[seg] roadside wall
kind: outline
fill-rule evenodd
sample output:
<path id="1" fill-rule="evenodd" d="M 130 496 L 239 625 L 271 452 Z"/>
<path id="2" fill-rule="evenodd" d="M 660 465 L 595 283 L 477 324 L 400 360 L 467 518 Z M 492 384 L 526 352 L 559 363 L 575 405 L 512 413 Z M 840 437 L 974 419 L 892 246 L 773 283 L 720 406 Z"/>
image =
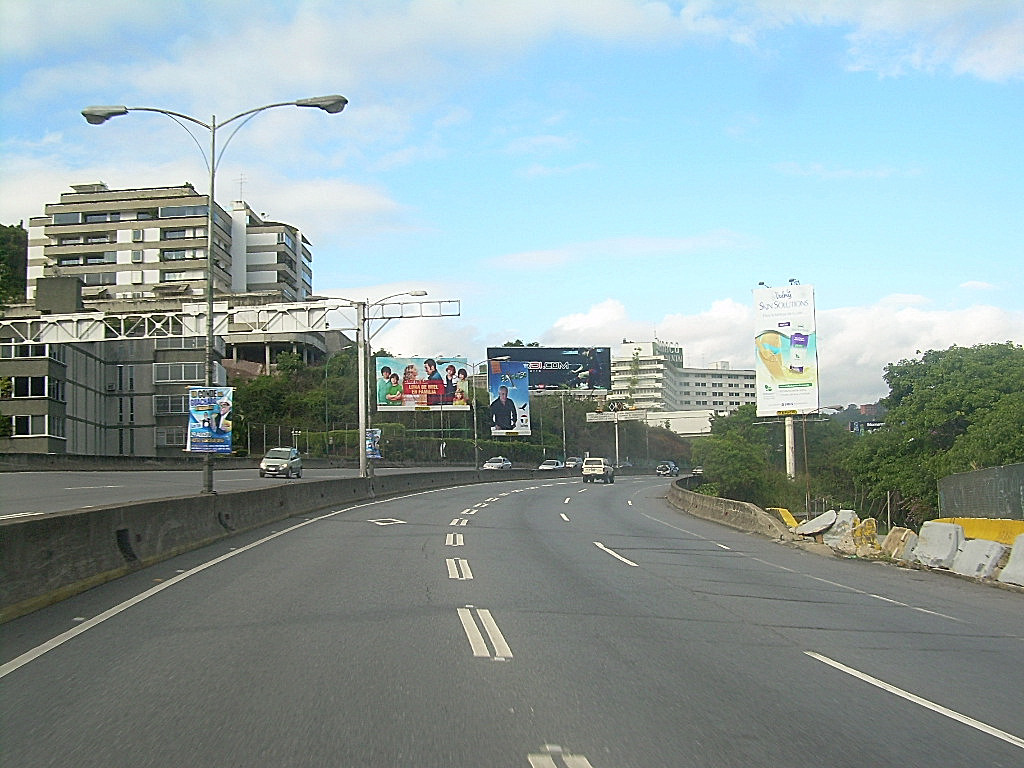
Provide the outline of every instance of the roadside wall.
<path id="1" fill-rule="evenodd" d="M 90 509 L 84 512 L 59 513 L 0 521 L 0 623 L 6 621 L 146 566 L 233 535 L 289 517 L 379 497 L 443 487 L 549 475 L 529 470 L 494 472 L 455 470 L 284 484 L 253 490 L 172 498 Z"/>
<path id="2" fill-rule="evenodd" d="M 779 540 L 791 540 L 795 538 L 784 524 L 754 504 L 704 495 L 687 490 L 683 486 L 685 479 L 672 482 L 667 498 L 672 505 L 695 516 L 721 523 L 741 530 L 755 532 Z"/>

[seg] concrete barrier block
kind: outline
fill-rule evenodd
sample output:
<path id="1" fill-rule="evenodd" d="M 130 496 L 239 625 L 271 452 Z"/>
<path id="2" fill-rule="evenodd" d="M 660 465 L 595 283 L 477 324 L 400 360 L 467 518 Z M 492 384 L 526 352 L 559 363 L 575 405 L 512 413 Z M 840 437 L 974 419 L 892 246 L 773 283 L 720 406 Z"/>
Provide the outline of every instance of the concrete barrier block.
<path id="1" fill-rule="evenodd" d="M 881 548 L 879 544 L 877 530 L 877 524 L 875 518 L 867 518 L 854 527 L 853 532 L 853 538 L 855 546 L 855 554 L 859 557 L 878 557 L 881 553 Z"/>
<path id="2" fill-rule="evenodd" d="M 881 545 L 882 552 L 895 560 L 907 560 L 906 553 L 912 550 L 917 541 L 917 535 L 912 531 L 903 527 L 894 527 L 889 531 Z"/>
<path id="3" fill-rule="evenodd" d="M 840 549 L 844 546 L 853 553 L 854 549 L 852 535 L 853 528 L 860 522 L 855 510 L 837 510 L 837 520 L 823 535 L 823 543 L 835 549 Z"/>
<path id="4" fill-rule="evenodd" d="M 951 570 L 961 575 L 979 578 L 991 578 L 998 564 L 1008 548 L 1004 545 L 997 542 L 980 539 L 966 540 L 954 559 Z"/>
<path id="5" fill-rule="evenodd" d="M 917 543 L 912 552 L 910 558 L 911 562 L 915 562 L 929 567 L 950 568 L 957 554 L 964 542 L 963 528 L 955 524 L 928 521 L 922 525 Z"/>
<path id="6" fill-rule="evenodd" d="M 1020 534 L 1015 538 L 1008 562 L 1003 568 L 997 578 L 997 580 L 1003 583 L 1014 584 L 1020 586 L 1024 586 L 1024 534 Z"/>

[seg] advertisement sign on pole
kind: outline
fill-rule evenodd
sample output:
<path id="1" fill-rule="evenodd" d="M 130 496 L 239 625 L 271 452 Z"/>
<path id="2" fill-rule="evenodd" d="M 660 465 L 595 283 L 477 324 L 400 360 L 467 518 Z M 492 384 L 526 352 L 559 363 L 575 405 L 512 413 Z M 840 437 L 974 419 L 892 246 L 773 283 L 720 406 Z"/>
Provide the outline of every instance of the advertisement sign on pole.
<path id="1" fill-rule="evenodd" d="M 219 453 L 230 454 L 232 450 L 232 427 L 233 387 L 218 387 L 214 388 L 189 388 L 189 418 L 186 451 L 201 453 Z"/>
<path id="2" fill-rule="evenodd" d="M 491 435 L 531 435 L 529 401 L 528 371 L 526 362 L 507 360 L 488 360 L 488 388 L 490 400 Z"/>
<path id="3" fill-rule="evenodd" d="M 382 458 L 380 450 L 380 443 L 382 431 L 379 429 L 371 428 L 366 430 L 365 439 L 365 450 L 367 458 L 378 459 Z"/>
<path id="4" fill-rule="evenodd" d="M 377 357 L 373 359 L 376 377 L 375 400 L 378 411 L 401 410 L 405 411 L 428 410 L 469 410 L 469 375 L 466 357 L 408 358 Z"/>
<path id="5" fill-rule="evenodd" d="M 526 362 L 529 374 L 529 389 L 533 392 L 556 390 L 606 391 L 611 389 L 611 374 L 610 347 L 490 347 L 486 352 L 489 360 L 502 359 Z"/>
<path id="6" fill-rule="evenodd" d="M 754 290 L 756 324 L 755 337 L 755 368 L 757 416 L 791 415 L 816 412 L 819 407 L 818 373 L 814 297 L 813 286 L 796 284 L 778 288 L 765 287 Z"/>

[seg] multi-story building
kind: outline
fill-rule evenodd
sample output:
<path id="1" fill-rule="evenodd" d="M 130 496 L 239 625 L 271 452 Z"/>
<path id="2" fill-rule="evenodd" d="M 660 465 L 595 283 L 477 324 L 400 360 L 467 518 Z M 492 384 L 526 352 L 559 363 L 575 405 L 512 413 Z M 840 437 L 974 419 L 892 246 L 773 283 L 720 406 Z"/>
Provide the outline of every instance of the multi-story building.
<path id="1" fill-rule="evenodd" d="M 79 277 L 84 286 L 84 297 L 131 299 L 170 297 L 191 300 L 206 294 L 208 196 L 197 193 L 192 184 L 170 187 L 112 190 L 102 183 L 72 185 L 72 191 L 61 194 L 59 202 L 45 205 L 45 215 L 29 219 L 27 299 L 33 300 L 39 278 L 65 276 Z M 257 216 L 246 202 L 237 201 L 230 215 L 217 204 L 214 209 L 213 291 L 215 295 L 273 291 L 286 301 L 302 301 L 313 291 L 310 245 L 296 227 Z"/>
<path id="2" fill-rule="evenodd" d="M 665 412 L 706 410 L 721 413 L 733 412 L 742 405 L 756 402 L 755 374 L 753 370 L 732 370 L 727 362 L 717 362 L 706 368 L 689 368 L 684 366 L 682 346 L 656 340 L 648 342 L 624 342 L 612 348 L 612 391 L 608 399 L 642 410 Z"/>
<path id="3" fill-rule="evenodd" d="M 26 304 L 9 307 L 0 326 L 0 418 L 10 422 L 13 434 L 7 449 L 24 453 L 157 456 L 179 455 L 185 446 L 188 389 L 205 383 L 206 335 L 182 328 L 182 317 L 204 315 L 207 290 L 207 198 L 190 185 L 120 190 L 99 183 L 75 185 L 29 224 Z M 310 244 L 296 227 L 257 215 L 246 202 L 237 201 L 230 214 L 215 205 L 212 291 L 219 311 L 305 301 L 313 296 Z M 214 338 L 214 383 L 226 384 L 226 368 L 248 373 L 269 372 L 279 352 L 288 351 L 316 361 L 348 342 L 338 331 L 285 330 L 258 332 L 230 326 Z M 37 344 L 25 329 L 45 316 L 68 316 L 84 313 L 103 331 L 72 340 L 80 327 L 54 334 L 63 340 Z"/>

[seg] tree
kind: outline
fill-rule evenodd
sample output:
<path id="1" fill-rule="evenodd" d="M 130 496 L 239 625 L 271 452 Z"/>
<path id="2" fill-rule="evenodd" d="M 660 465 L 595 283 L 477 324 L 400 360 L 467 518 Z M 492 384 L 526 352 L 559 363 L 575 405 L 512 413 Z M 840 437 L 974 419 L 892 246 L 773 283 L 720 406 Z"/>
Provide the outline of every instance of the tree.
<path id="1" fill-rule="evenodd" d="M 956 472 L 1024 461 L 1024 347 L 1009 342 L 924 352 L 919 359 L 904 360 L 887 366 L 885 376 L 891 394 L 881 402 L 889 408 L 884 429 L 858 439 L 843 460 L 857 483 L 876 498 L 884 497 L 887 491 L 898 491 L 903 510 L 918 522 L 932 518 L 938 510 L 937 485 L 940 478 Z"/>
<path id="2" fill-rule="evenodd" d="M 26 295 L 27 263 L 27 244 L 28 234 L 26 230 L 20 225 L 0 225 L 0 302 L 24 302 Z"/>

